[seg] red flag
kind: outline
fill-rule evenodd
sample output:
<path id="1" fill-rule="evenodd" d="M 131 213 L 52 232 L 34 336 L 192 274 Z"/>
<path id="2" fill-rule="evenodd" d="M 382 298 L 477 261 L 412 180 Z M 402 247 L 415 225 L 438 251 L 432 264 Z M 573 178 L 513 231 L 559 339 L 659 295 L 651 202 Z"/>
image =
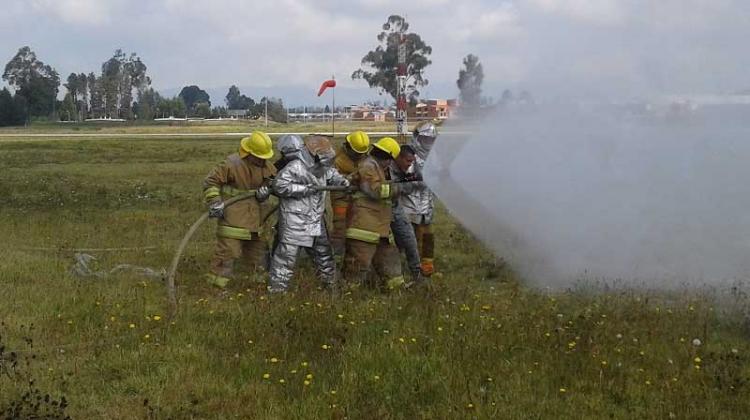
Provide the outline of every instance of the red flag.
<path id="1" fill-rule="evenodd" d="M 331 80 L 327 80 L 322 83 L 318 93 L 317 96 L 321 96 L 327 88 L 335 88 L 336 86 L 336 81 L 333 79 L 329 79 Z"/>

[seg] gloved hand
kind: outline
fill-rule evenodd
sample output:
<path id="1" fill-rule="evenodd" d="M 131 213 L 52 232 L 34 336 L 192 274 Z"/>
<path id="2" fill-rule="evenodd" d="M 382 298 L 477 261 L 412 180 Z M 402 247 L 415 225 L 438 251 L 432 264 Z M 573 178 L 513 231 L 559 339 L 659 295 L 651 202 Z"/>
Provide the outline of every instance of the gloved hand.
<path id="1" fill-rule="evenodd" d="M 403 182 L 423 181 L 423 177 L 421 173 L 417 172 L 413 173 L 410 173 L 405 176 Z"/>
<path id="2" fill-rule="evenodd" d="M 225 205 L 223 201 L 218 201 L 216 202 L 211 204 L 209 208 L 209 217 L 212 218 L 222 218 L 224 217 L 224 213 Z"/>
<path id="3" fill-rule="evenodd" d="M 263 202 L 267 200 L 270 196 L 271 194 L 271 190 L 270 186 L 266 185 L 263 185 L 257 189 L 256 192 L 256 198 L 258 202 Z"/>
<path id="4" fill-rule="evenodd" d="M 358 186 L 349 184 L 351 185 L 347 185 L 346 188 L 345 192 L 351 194 L 356 192 L 359 190 Z"/>
<path id="5" fill-rule="evenodd" d="M 316 185 L 302 185 L 301 188 L 301 194 L 304 196 L 309 196 L 317 193 L 322 190 L 320 189 L 323 187 Z"/>

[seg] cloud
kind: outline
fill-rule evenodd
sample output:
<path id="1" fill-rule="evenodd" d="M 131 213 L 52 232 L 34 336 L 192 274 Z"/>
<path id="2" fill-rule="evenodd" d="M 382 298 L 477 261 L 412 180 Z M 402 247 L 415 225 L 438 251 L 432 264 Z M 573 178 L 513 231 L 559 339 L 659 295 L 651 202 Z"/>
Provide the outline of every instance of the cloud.
<path id="1" fill-rule="evenodd" d="M 465 23 L 465 39 L 470 40 L 495 40 L 511 38 L 515 38 L 521 34 L 520 19 L 520 15 L 518 10 L 512 3 L 505 3 L 497 7 L 488 10 L 484 10 L 481 14 L 477 14 L 476 9 L 464 8 L 463 15 Z"/>
<path id="2" fill-rule="evenodd" d="M 627 0 L 530 0 L 529 3 L 545 13 L 553 14 L 557 14 L 580 21 L 604 25 L 608 25 L 622 23 L 627 17 Z"/>
<path id="3" fill-rule="evenodd" d="M 236 84 L 244 86 L 313 85 L 334 73 L 342 86 L 367 88 L 364 82 L 350 80 L 350 73 L 359 67 L 363 54 L 379 45 L 376 37 L 387 17 L 395 13 L 406 16 L 412 30 L 433 47 L 432 63 L 425 73 L 431 84 L 423 91 L 431 96 L 455 95 L 455 80 L 465 54 L 477 54 L 484 65 L 486 92 L 523 88 L 541 91 L 552 90 L 579 80 L 602 86 L 638 85 L 638 89 L 666 91 L 740 89 L 750 85 L 745 70 L 749 65 L 741 40 L 749 38 L 750 1 L 738 0 L 531 0 L 417 0 L 406 2 L 402 0 L 213 0 L 210 4 L 186 0 L 5 0 L 0 31 L 5 48 L 0 54 L 9 57 L 22 45 L 31 45 L 42 60 L 57 67 L 60 73 L 96 71 L 116 48 L 137 52 L 146 63 L 157 87 L 174 87 L 192 83 L 207 87 Z"/>
<path id="4" fill-rule="evenodd" d="M 31 0 L 30 4 L 37 13 L 52 15 L 67 23 L 87 25 L 100 26 L 111 22 L 116 10 L 121 4 L 121 0 Z"/>

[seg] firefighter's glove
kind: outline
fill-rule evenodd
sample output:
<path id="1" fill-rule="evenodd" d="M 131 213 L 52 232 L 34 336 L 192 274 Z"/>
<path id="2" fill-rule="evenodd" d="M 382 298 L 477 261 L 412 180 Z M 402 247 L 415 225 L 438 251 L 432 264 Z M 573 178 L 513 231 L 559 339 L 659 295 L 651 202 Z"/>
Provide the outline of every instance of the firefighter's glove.
<path id="1" fill-rule="evenodd" d="M 212 218 L 222 218 L 224 217 L 224 213 L 225 205 L 223 201 L 218 201 L 216 202 L 211 204 L 209 208 L 209 217 Z"/>
<path id="2" fill-rule="evenodd" d="M 421 173 L 417 172 L 413 173 L 411 173 L 406 175 L 403 180 L 404 182 L 408 182 L 423 181 L 423 177 Z"/>
<path id="3" fill-rule="evenodd" d="M 311 184 L 309 185 L 301 185 L 301 192 L 300 190 L 301 195 L 305 197 L 308 196 L 316 194 L 321 191 L 324 191 L 325 187 L 325 186 Z"/>
<path id="4" fill-rule="evenodd" d="M 266 185 L 263 185 L 257 189 L 256 194 L 256 198 L 258 202 L 263 202 L 267 200 L 270 196 L 271 194 L 271 190 L 270 186 Z"/>

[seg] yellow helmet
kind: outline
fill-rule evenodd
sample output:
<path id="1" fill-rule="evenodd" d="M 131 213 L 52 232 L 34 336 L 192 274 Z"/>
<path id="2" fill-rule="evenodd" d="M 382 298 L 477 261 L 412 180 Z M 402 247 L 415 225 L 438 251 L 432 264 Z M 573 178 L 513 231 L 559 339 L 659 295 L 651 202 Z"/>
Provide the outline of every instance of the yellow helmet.
<path id="1" fill-rule="evenodd" d="M 360 131 L 354 131 L 346 136 L 346 141 L 354 151 L 360 154 L 367 153 L 370 147 L 370 142 L 369 137 L 366 132 Z"/>
<path id="2" fill-rule="evenodd" d="M 261 159 L 268 159 L 272 158 L 274 153 L 272 143 L 270 137 L 266 133 L 259 131 L 251 132 L 251 135 L 242 139 L 239 150 L 239 154 L 242 159 L 250 155 L 252 155 Z"/>
<path id="3" fill-rule="evenodd" d="M 397 141 L 390 137 L 384 137 L 377 141 L 373 146 L 391 155 L 394 159 L 397 158 L 400 153 L 400 147 Z"/>

